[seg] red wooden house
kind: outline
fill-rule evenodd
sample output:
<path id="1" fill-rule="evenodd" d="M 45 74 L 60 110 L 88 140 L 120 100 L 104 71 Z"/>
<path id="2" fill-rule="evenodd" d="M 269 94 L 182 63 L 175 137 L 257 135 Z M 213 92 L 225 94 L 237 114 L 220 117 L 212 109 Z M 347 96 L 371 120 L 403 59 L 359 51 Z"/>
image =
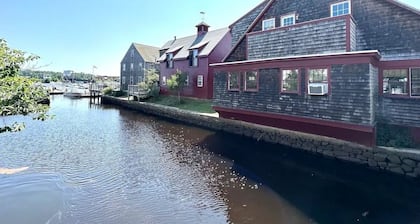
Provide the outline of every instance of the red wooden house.
<path id="1" fill-rule="evenodd" d="M 221 62 L 223 58 L 228 52 L 231 46 L 231 34 L 229 29 L 225 28 L 209 31 L 209 26 L 202 22 L 196 26 L 197 28 L 197 34 L 180 38 L 175 38 L 167 42 L 160 50 L 160 56 L 159 60 L 160 64 L 160 75 L 161 93 L 165 94 L 169 93 L 166 83 L 166 80 L 178 70 L 179 70 L 187 74 L 186 86 L 181 94 L 184 96 L 208 99 L 213 98 L 213 73 L 212 68 L 209 67 L 209 64 L 214 63 Z"/>

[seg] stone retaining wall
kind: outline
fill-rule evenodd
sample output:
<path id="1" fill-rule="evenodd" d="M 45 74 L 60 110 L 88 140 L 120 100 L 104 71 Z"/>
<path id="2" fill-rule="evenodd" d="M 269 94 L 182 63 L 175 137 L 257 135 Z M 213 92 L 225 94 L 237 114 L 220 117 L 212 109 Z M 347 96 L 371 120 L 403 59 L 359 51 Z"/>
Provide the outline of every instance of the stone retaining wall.
<path id="1" fill-rule="evenodd" d="M 184 123 L 202 127 L 218 131 L 222 131 L 245 136 L 261 141 L 272 143 L 280 144 L 331 157 L 364 165 L 371 168 L 379 170 L 385 170 L 404 175 L 416 178 L 420 178 L 420 150 L 404 150 L 388 148 L 371 148 L 349 142 L 327 137 L 308 134 L 265 126 L 240 121 L 208 116 L 197 113 L 181 110 L 176 108 L 140 102 L 133 101 L 107 96 L 102 96 L 102 104 L 112 104 L 120 106 L 145 113 L 180 121 Z"/>

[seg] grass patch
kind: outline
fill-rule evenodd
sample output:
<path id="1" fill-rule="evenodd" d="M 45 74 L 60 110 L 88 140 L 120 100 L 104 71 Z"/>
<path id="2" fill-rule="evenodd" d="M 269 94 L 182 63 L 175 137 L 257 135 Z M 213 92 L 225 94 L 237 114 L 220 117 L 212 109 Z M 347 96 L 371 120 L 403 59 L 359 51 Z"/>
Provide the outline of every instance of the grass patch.
<path id="1" fill-rule="evenodd" d="M 146 102 L 158 104 L 168 106 L 174 107 L 185 110 L 197 112 L 202 113 L 215 113 L 215 112 L 212 107 L 211 102 L 210 100 L 197 99 L 189 98 L 181 98 L 181 103 L 178 103 L 178 99 L 177 96 L 173 96 L 159 95 L 160 96 L 150 98 Z"/>

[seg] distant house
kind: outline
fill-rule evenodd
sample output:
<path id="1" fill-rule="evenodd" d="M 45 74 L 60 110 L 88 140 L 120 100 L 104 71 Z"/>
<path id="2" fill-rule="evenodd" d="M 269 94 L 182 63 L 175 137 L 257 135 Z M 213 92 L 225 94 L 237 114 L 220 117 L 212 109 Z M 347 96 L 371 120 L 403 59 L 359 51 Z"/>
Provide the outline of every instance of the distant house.
<path id="1" fill-rule="evenodd" d="M 144 80 L 145 70 L 155 68 L 153 69 L 159 70 L 159 65 L 157 61 L 159 57 L 159 48 L 151 46 L 136 43 L 132 43 L 124 57 L 121 62 L 121 73 L 120 82 L 121 90 L 127 91 L 129 85 L 135 85 Z"/>
<path id="2" fill-rule="evenodd" d="M 375 145 L 377 122 L 409 127 L 415 140 L 420 141 L 420 12 L 399 2 L 391 0 L 298 0 L 269 0 L 262 3 L 231 25 L 234 46 L 221 63 L 212 64 L 211 68 L 215 69 L 214 88 L 214 107 L 221 117 L 242 120 L 287 129 L 342 139 L 370 146 Z"/>
<path id="3" fill-rule="evenodd" d="M 160 56 L 159 60 L 160 64 L 160 75 L 161 92 L 165 94 L 169 92 L 165 81 L 173 74 L 176 73 L 177 69 L 187 74 L 186 86 L 181 95 L 186 96 L 200 98 L 211 99 L 213 95 L 213 72 L 209 65 L 211 63 L 221 62 L 223 58 L 228 52 L 231 46 L 231 35 L 229 29 L 227 28 L 218 29 L 213 31 L 208 31 L 209 26 L 203 22 L 197 25 L 197 33 L 191 36 L 180 38 L 176 38 L 167 42 L 160 50 Z"/>

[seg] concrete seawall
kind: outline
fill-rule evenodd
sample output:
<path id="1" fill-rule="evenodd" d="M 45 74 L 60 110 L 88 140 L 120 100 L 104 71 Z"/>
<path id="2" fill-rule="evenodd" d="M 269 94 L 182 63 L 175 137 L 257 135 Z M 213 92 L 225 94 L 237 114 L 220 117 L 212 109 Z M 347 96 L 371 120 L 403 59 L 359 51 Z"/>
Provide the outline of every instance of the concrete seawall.
<path id="1" fill-rule="evenodd" d="M 386 148 L 382 147 L 372 148 L 332 138 L 303 133 L 259 125 L 251 123 L 209 116 L 165 106 L 134 101 L 130 101 L 123 99 L 107 96 L 102 96 L 102 104 L 111 104 L 138 111 L 145 113 L 180 121 L 184 123 L 207 128 L 213 130 L 226 132 L 246 136 L 261 141 L 289 146 L 295 148 L 331 157 L 364 165 L 371 168 L 379 170 L 385 170 L 415 178 L 420 178 L 420 150 L 409 150 Z"/>

